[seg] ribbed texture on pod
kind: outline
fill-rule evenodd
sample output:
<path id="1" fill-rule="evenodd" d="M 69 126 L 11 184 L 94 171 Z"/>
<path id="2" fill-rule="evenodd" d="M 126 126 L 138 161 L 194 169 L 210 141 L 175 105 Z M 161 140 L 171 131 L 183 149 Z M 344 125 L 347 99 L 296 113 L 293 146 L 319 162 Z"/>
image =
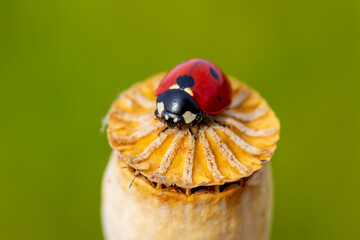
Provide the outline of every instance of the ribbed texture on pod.
<path id="1" fill-rule="evenodd" d="M 233 95 L 230 107 L 220 114 L 214 116 L 216 120 L 229 126 L 225 127 L 219 125 L 210 120 L 203 121 L 193 129 L 198 137 L 195 141 L 187 129 L 180 130 L 176 128 L 168 130 L 159 135 L 160 131 L 166 127 L 163 123 L 155 119 L 154 114 L 156 107 L 154 93 L 164 74 L 159 74 L 141 83 L 135 85 L 128 90 L 122 93 L 112 106 L 107 117 L 108 127 L 107 132 L 110 144 L 117 152 L 122 160 L 152 181 L 169 186 L 175 185 L 182 188 L 189 189 L 201 186 L 214 186 L 237 181 L 262 168 L 263 164 L 270 160 L 276 147 L 276 143 L 279 138 L 279 121 L 264 99 L 261 98 L 257 92 L 232 78 L 230 80 Z"/>

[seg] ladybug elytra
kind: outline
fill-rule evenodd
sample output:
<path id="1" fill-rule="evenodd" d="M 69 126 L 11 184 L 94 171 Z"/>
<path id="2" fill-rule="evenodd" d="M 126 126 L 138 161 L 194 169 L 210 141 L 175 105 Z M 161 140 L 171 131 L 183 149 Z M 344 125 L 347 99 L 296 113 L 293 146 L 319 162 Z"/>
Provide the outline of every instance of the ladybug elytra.
<path id="1" fill-rule="evenodd" d="M 225 110 L 231 104 L 231 90 L 229 82 L 227 78 L 220 68 L 214 64 L 206 60 L 198 59 L 191 59 L 180 64 L 168 72 L 166 76 L 162 79 L 158 88 L 155 93 L 157 97 L 156 102 L 155 116 L 161 121 L 171 128 L 177 127 L 181 129 L 185 126 L 189 127 L 189 130 L 192 135 L 191 126 L 198 124 L 205 118 L 212 118 L 211 115 L 217 114 Z"/>

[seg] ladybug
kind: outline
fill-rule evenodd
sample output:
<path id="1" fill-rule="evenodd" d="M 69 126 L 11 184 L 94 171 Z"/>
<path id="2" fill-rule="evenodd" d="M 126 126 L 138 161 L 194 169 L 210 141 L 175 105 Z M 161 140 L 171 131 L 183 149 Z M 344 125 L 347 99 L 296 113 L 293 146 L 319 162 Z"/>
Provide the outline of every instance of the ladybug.
<path id="1" fill-rule="evenodd" d="M 216 121 L 212 116 L 225 110 L 231 104 L 231 91 L 230 84 L 225 74 L 216 65 L 209 61 L 200 59 L 192 59 L 179 64 L 167 73 L 160 83 L 155 93 L 156 97 L 156 109 L 154 113 L 157 118 L 168 126 L 159 133 L 159 134 L 169 128 L 177 127 L 180 129 L 187 127 L 192 135 L 195 136 L 191 130 L 191 126 L 198 124 L 205 118 L 209 118 L 221 125 L 225 125 Z"/>

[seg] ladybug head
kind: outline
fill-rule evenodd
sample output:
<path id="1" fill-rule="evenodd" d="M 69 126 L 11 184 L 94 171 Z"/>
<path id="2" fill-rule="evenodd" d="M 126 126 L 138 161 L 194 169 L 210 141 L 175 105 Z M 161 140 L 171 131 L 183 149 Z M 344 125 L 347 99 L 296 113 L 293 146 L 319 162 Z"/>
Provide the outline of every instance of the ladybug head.
<path id="1" fill-rule="evenodd" d="M 164 92 L 157 97 L 156 104 L 155 116 L 160 120 L 172 128 L 178 126 L 189 125 L 193 125 L 201 121 L 204 115 L 203 111 L 199 107 L 192 97 L 185 91 L 178 89 L 171 89 Z"/>

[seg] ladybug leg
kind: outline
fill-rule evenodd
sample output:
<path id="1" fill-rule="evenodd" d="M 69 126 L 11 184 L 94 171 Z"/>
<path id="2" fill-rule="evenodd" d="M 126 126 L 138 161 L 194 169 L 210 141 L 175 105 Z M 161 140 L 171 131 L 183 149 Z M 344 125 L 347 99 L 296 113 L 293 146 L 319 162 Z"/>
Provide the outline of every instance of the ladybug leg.
<path id="1" fill-rule="evenodd" d="M 230 125 L 227 124 L 219 121 L 212 116 L 207 114 L 206 116 L 215 123 L 219 125 L 219 126 L 226 127 L 230 128 Z"/>
<path id="2" fill-rule="evenodd" d="M 160 136 L 160 134 L 165 132 L 165 131 L 169 129 L 169 127 L 167 127 L 158 132 L 158 136 Z"/>
<path id="3" fill-rule="evenodd" d="M 197 139 L 196 136 L 192 130 L 191 127 L 188 127 L 188 129 L 189 133 L 193 136 L 191 137 L 194 137 L 195 141 Z"/>
<path id="4" fill-rule="evenodd" d="M 230 128 L 230 125 L 229 125 L 225 123 L 223 123 L 219 121 L 214 118 L 215 119 L 212 119 L 215 123 L 223 127 L 227 127 Z"/>

